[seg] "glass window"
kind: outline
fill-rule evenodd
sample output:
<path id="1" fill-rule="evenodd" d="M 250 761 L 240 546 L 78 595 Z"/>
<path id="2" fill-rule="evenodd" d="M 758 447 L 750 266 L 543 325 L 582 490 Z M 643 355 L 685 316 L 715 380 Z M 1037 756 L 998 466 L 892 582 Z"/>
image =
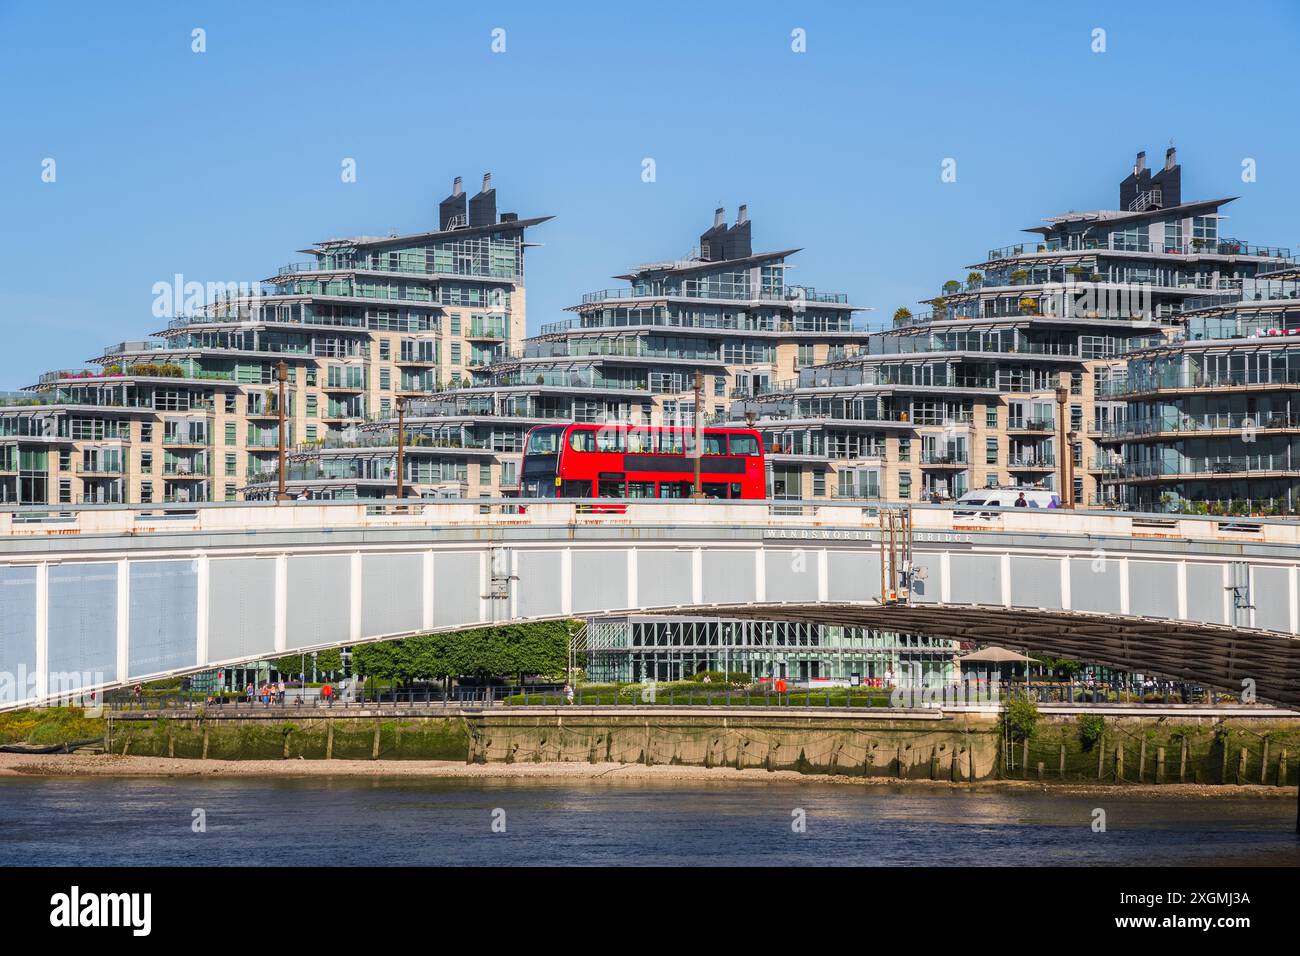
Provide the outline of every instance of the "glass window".
<path id="1" fill-rule="evenodd" d="M 703 437 L 703 455 L 709 455 L 718 456 L 726 454 L 725 436 L 721 435 L 706 433 Z"/>
<path id="2" fill-rule="evenodd" d="M 571 450 L 578 452 L 592 452 L 596 450 L 596 434 L 594 430 L 575 430 L 569 434 L 569 446 Z"/>
<path id="3" fill-rule="evenodd" d="M 736 456 L 756 456 L 760 453 L 758 439 L 751 435 L 730 435 L 730 454 Z"/>
<path id="4" fill-rule="evenodd" d="M 562 428 L 538 428 L 529 433 L 527 453 L 535 455 L 552 455 L 558 453 L 558 445 Z"/>

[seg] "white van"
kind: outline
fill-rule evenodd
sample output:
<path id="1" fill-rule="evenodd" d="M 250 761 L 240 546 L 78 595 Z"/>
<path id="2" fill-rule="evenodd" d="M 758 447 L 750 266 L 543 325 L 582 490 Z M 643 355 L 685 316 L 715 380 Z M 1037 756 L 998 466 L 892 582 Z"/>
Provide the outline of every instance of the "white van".
<path id="1" fill-rule="evenodd" d="M 1014 508 L 1022 494 L 1025 500 L 1025 507 L 1040 509 L 1055 509 L 1061 507 L 1058 493 L 1049 490 L 1025 488 L 1000 488 L 988 488 L 967 492 L 956 503 L 954 517 L 988 520 L 998 516 L 998 511 L 979 511 L 966 509 L 987 508 Z"/>

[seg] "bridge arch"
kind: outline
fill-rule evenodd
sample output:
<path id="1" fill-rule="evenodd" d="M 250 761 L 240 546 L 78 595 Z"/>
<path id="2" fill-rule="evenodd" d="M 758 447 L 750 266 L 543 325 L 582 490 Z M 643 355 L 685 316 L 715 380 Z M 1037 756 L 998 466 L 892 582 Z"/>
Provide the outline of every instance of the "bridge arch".
<path id="1" fill-rule="evenodd" d="M 68 675 L 88 676 L 83 686 L 105 688 L 299 652 L 409 635 L 520 621 L 666 611 L 811 619 L 983 639 L 1015 636 L 1030 647 L 1228 687 L 1251 677 L 1263 697 L 1296 704 L 1298 525 L 1077 512 L 1008 513 L 968 526 L 946 508 L 914 508 L 916 585 L 909 607 L 880 606 L 881 556 L 875 508 L 858 503 L 629 502 L 619 514 L 592 514 L 581 502 L 536 502 L 521 514 L 517 502 L 449 501 L 387 506 L 322 502 L 202 507 L 81 509 L 62 514 L 0 511 L 0 683 L 2 707 L 57 699 Z"/>

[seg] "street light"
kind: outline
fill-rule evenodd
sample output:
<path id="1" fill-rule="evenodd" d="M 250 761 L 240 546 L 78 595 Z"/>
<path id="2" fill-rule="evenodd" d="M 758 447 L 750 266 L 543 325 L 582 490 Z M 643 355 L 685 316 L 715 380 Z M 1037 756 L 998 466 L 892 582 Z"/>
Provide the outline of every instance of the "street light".
<path id="1" fill-rule="evenodd" d="M 404 420 L 407 398 L 403 396 L 399 396 L 396 400 L 398 415 L 396 470 L 396 494 L 399 501 L 404 498 L 404 453 L 405 437 Z"/>
<path id="2" fill-rule="evenodd" d="M 282 360 L 276 365 L 276 377 L 278 385 L 278 484 L 277 501 L 289 500 L 289 496 L 286 490 L 286 424 L 285 389 L 288 376 L 288 369 L 286 361 Z"/>

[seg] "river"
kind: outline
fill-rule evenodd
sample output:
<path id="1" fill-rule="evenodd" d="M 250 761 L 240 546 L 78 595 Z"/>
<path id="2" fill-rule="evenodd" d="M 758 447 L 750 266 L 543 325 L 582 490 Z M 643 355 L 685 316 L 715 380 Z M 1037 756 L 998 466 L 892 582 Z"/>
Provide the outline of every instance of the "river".
<path id="1" fill-rule="evenodd" d="M 840 785 L 816 782 L 667 784 L 600 781 L 361 779 L 20 778 L 0 778 L 0 865 L 498 865 L 525 864 L 624 865 L 1015 865 L 1300 865 L 1294 799 L 1170 794 L 1156 798 L 1115 791 L 1092 795 Z M 1094 811 L 1105 810 L 1106 832 L 1094 831 Z"/>

